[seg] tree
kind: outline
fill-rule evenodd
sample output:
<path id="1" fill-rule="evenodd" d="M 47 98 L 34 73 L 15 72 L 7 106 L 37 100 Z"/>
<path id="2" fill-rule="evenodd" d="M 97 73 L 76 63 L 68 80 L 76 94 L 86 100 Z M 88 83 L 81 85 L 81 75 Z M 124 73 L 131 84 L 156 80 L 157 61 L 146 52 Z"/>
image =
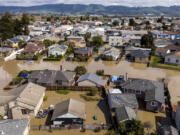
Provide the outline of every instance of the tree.
<path id="1" fill-rule="evenodd" d="M 117 21 L 113 21 L 112 25 L 115 26 L 119 26 L 119 22 Z"/>
<path id="2" fill-rule="evenodd" d="M 90 96 L 94 96 L 98 93 L 98 89 L 96 88 L 91 88 L 90 93 L 89 92 Z"/>
<path id="3" fill-rule="evenodd" d="M 153 49 L 154 47 L 154 40 L 153 36 L 149 34 L 146 34 L 142 36 L 141 41 L 141 47 L 145 48 L 149 48 Z"/>
<path id="4" fill-rule="evenodd" d="M 83 66 L 77 66 L 74 71 L 77 73 L 75 74 L 81 75 L 85 74 L 87 71 L 87 69 Z"/>
<path id="5" fill-rule="evenodd" d="M 127 131 L 126 132 L 126 127 L 124 122 L 121 122 L 119 125 L 120 132 L 121 134 L 125 134 Z"/>
<path id="6" fill-rule="evenodd" d="M 46 48 L 56 43 L 55 41 L 50 41 L 52 40 L 45 39 L 43 42 L 43 43 L 46 47 Z"/>
<path id="7" fill-rule="evenodd" d="M 103 69 L 101 70 L 97 70 L 96 73 L 97 75 L 102 76 L 104 75 L 104 70 Z"/>
<path id="8" fill-rule="evenodd" d="M 94 37 L 93 37 L 91 45 L 96 49 L 94 50 L 99 50 L 97 49 L 104 45 L 104 43 L 101 36 L 96 36 Z"/>
<path id="9" fill-rule="evenodd" d="M 135 19 L 129 19 L 129 26 L 137 26 L 137 23 L 133 20 Z"/>
<path id="10" fill-rule="evenodd" d="M 180 43 L 178 42 L 175 43 L 176 46 L 180 46 Z"/>
<path id="11" fill-rule="evenodd" d="M 87 32 L 84 36 L 85 42 L 86 40 L 86 44 L 88 44 L 90 42 L 91 34 L 92 33 Z"/>
<path id="12" fill-rule="evenodd" d="M 148 132 L 149 135 L 149 130 L 152 129 L 153 126 L 152 125 L 150 122 L 144 122 L 143 124 L 144 128 L 146 128 Z"/>
<path id="13" fill-rule="evenodd" d="M 13 22 L 14 24 L 12 17 L 12 15 L 7 12 L 1 17 L 0 22 L 0 37 L 2 40 L 3 41 L 9 38 L 12 38 L 14 34 L 14 27 Z"/>
<path id="14" fill-rule="evenodd" d="M 15 18 L 14 25 L 14 34 L 17 35 L 21 35 L 23 30 L 22 29 L 22 25 L 20 20 L 16 19 Z"/>
<path id="15" fill-rule="evenodd" d="M 18 44 L 18 46 L 20 49 L 25 47 L 27 44 L 26 42 L 22 41 L 21 40 Z"/>
<path id="16" fill-rule="evenodd" d="M 22 29 L 23 30 L 22 33 L 24 35 L 28 35 L 29 33 L 28 24 L 29 26 L 30 20 L 27 14 L 25 13 L 24 12 L 21 19 Z"/>
<path id="17" fill-rule="evenodd" d="M 133 119 L 129 129 L 130 129 L 130 132 L 134 132 L 135 134 L 136 135 L 144 135 L 144 128 L 141 122 L 137 120 Z"/>

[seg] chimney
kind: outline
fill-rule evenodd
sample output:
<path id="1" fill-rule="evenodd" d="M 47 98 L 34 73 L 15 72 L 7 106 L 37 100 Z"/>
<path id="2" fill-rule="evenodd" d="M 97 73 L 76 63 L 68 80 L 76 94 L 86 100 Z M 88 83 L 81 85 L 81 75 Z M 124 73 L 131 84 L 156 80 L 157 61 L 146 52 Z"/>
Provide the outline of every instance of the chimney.
<path id="1" fill-rule="evenodd" d="M 63 67 L 64 66 L 60 65 L 60 71 L 63 71 Z"/>
<path id="2" fill-rule="evenodd" d="M 125 76 L 125 81 L 128 81 L 128 73 L 126 73 Z"/>

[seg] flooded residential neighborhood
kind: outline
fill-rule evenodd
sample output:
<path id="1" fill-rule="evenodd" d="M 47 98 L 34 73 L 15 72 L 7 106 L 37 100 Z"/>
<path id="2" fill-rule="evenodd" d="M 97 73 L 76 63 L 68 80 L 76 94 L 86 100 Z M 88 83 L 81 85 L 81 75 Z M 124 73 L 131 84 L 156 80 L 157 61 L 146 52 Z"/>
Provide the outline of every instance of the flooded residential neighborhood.
<path id="1" fill-rule="evenodd" d="M 128 7 L 111 2 L 111 6 L 104 1 L 107 5 L 100 5 L 92 4 L 88 5 L 78 4 L 58 4 L 52 1 L 53 5 L 40 5 L 44 3 L 50 3 L 47 1 L 38 0 L 41 4 L 37 6 L 30 7 L 28 3 L 24 2 L 24 7 L 18 6 L 9 7 L 4 6 L 7 2 L 0 2 L 0 44 L 0 135 L 90 135 L 180 135 L 180 17 L 180 8 L 168 6 L 164 7 L 149 7 L 151 0 L 142 4 L 149 5 L 145 8 L 132 6 Z M 12 2 L 14 4 L 18 3 L 23 4 L 19 0 Z M 32 0 L 32 4 L 37 2 Z"/>

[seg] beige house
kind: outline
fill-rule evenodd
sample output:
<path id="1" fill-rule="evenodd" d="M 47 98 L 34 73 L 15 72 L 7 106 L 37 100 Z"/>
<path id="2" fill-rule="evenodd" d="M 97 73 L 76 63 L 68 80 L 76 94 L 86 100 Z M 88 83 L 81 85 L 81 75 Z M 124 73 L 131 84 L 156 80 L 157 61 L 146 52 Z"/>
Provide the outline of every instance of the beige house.
<path id="1" fill-rule="evenodd" d="M 6 99 L 4 101 L 0 101 L 0 105 L 4 107 L 4 112 L 8 112 L 8 117 L 10 117 L 13 119 L 19 119 L 26 118 L 30 116 L 35 116 L 38 112 L 43 101 L 43 100 L 45 93 L 45 88 L 41 86 L 32 83 L 28 83 L 17 88 L 13 89 L 8 92 L 1 93 L 0 100 Z M 2 111 L 3 113 L 3 108 Z M 8 107 L 5 107 L 6 106 Z"/>

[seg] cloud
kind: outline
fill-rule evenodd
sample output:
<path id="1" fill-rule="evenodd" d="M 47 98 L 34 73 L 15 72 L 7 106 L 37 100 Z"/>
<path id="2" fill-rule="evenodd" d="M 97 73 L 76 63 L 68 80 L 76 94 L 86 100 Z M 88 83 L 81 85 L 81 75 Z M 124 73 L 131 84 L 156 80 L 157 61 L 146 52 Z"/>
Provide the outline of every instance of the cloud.
<path id="1" fill-rule="evenodd" d="M 112 5 L 116 5 L 133 6 L 156 6 L 158 5 L 165 6 L 180 5 L 180 0 L 0 0 L 0 5 L 11 6 L 32 6 L 36 5 L 51 4 L 61 3 L 70 4 L 95 4 Z"/>

